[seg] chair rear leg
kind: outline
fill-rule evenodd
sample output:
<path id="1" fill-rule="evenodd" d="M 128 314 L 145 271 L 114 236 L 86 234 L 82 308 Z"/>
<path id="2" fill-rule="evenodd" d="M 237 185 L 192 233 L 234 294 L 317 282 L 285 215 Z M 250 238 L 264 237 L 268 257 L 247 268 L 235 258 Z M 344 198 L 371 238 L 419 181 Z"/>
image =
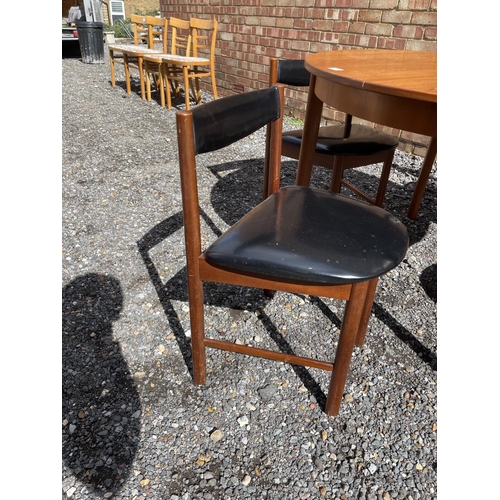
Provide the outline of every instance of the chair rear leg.
<path id="1" fill-rule="evenodd" d="M 334 193 L 340 193 L 341 189 L 341 183 L 343 174 L 342 165 L 342 157 L 335 155 L 332 168 L 332 178 L 331 180 L 330 191 Z"/>
<path id="2" fill-rule="evenodd" d="M 382 207 L 387 187 L 391 168 L 392 166 L 394 155 L 394 150 L 391 151 L 393 152 L 389 154 L 386 160 L 383 165 L 376 198 L 375 203 L 376 206 Z"/>
<path id="3" fill-rule="evenodd" d="M 144 69 L 145 73 L 146 87 L 146 91 L 147 101 L 150 102 L 151 100 L 151 83 L 149 63 L 147 61 L 143 64 L 145 65 Z"/>
<path id="4" fill-rule="evenodd" d="M 201 92 L 199 92 L 199 87 L 198 80 L 196 77 L 194 82 L 192 78 L 189 79 L 190 86 L 189 88 L 194 101 L 195 101 L 197 105 L 201 103 Z M 195 86 L 195 82 L 196 80 L 196 84 Z"/>
<path id="5" fill-rule="evenodd" d="M 129 66 L 128 55 L 124 53 L 124 68 L 125 72 L 126 88 L 127 94 L 131 95 L 131 88 L 130 75 Z"/>
<path id="6" fill-rule="evenodd" d="M 198 78 L 195 79 L 196 95 L 196 100 L 198 104 L 200 104 L 202 103 L 202 99 L 200 87 L 200 79 Z"/>
<path id="7" fill-rule="evenodd" d="M 195 78 L 195 97 L 197 104 L 201 104 L 202 102 L 201 92 L 200 87 L 200 80 L 199 78 Z"/>
<path id="8" fill-rule="evenodd" d="M 216 82 L 214 66 L 211 69 L 211 74 L 212 86 L 213 90 L 214 100 L 218 99 L 218 95 Z"/>
<path id="9" fill-rule="evenodd" d="M 350 297 L 346 305 L 338 344 L 335 357 L 334 368 L 332 372 L 331 380 L 326 403 L 326 413 L 331 416 L 337 415 L 339 411 L 354 346 L 360 323 L 361 316 L 364 308 L 366 294 L 369 282 L 360 282 L 352 285 Z"/>

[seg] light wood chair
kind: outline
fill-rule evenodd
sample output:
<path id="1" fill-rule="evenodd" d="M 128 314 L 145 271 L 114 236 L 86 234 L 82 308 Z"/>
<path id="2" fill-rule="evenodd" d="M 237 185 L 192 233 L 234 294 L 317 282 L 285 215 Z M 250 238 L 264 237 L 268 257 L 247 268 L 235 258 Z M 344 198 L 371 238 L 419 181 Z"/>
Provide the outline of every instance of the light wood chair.
<path id="1" fill-rule="evenodd" d="M 153 77 L 156 89 L 159 92 L 161 107 L 165 107 L 165 93 L 167 93 L 168 109 L 171 109 L 171 101 L 170 90 L 165 87 L 165 83 L 164 76 L 165 72 L 161 67 L 164 57 L 172 56 L 189 56 L 191 49 L 191 42 L 190 21 L 173 17 L 169 17 L 169 29 L 170 51 L 166 54 L 146 54 L 143 59 L 145 72 L 146 84 L 147 100 L 151 102 L 151 77 Z M 178 95 L 178 87 L 174 86 L 174 82 L 170 82 L 171 91 Z"/>
<path id="2" fill-rule="evenodd" d="M 194 100 L 197 104 L 201 104 L 200 78 L 210 77 L 214 99 L 218 98 L 215 74 L 215 52 L 218 24 L 217 20 L 209 20 L 205 19 L 191 18 L 190 22 L 191 44 L 191 56 L 172 55 L 164 58 L 162 66 L 164 73 L 163 78 L 167 86 L 175 81 L 175 92 L 178 93 L 180 82 L 184 88 L 186 109 L 190 110 L 190 95 L 192 94 Z M 167 96 L 168 108 L 172 108 Z"/>
<path id="3" fill-rule="evenodd" d="M 363 345 L 373 294 L 378 278 L 398 265 L 405 256 L 408 245 L 408 234 L 403 224 L 383 209 L 339 194 L 303 186 L 280 187 L 283 104 L 283 85 L 230 96 L 176 113 L 186 251 L 194 384 L 204 384 L 206 380 L 206 348 L 214 348 L 299 365 L 332 371 L 325 410 L 330 415 L 338 414 L 354 345 Z M 334 363 L 293 353 L 259 348 L 205 336 L 203 282 L 214 282 L 261 289 L 320 296 L 345 300 L 346 304 Z M 196 162 L 197 156 L 228 146 L 270 124 L 269 144 L 268 197 L 203 250 L 202 246 Z"/>
<path id="4" fill-rule="evenodd" d="M 134 40 L 134 44 L 115 44 L 109 45 L 112 87 L 115 87 L 115 63 L 122 64 L 124 67 L 127 94 L 131 94 L 130 70 L 135 68 L 139 73 L 141 92 L 141 98 L 145 100 L 145 87 L 143 65 L 143 58 L 145 54 L 160 53 L 167 53 L 168 29 L 168 19 L 151 16 L 145 16 L 131 15 L 131 20 L 133 24 Z"/>
<path id="5" fill-rule="evenodd" d="M 146 16 L 132 14 L 130 19 L 131 19 L 133 35 L 133 44 L 109 44 L 108 46 L 110 58 L 111 82 L 112 87 L 116 87 L 115 64 L 124 65 L 123 51 L 129 48 L 138 47 L 142 44 L 148 45 L 149 41 L 149 31 L 146 25 Z"/>
<path id="6" fill-rule="evenodd" d="M 398 145 L 398 140 L 392 136 L 369 126 L 352 123 L 352 116 L 347 114 L 344 125 L 320 126 L 313 164 L 327 168 L 332 170 L 331 191 L 339 193 L 342 185 L 364 200 L 378 206 L 382 206 L 384 199 L 395 150 Z M 299 87 L 309 87 L 310 74 L 304 66 L 304 60 L 290 60 L 271 58 L 269 82 L 270 86 L 280 83 L 290 86 Z M 344 170 L 377 163 L 383 163 L 375 199 L 343 179 Z M 282 154 L 287 157 L 299 160 L 303 129 L 283 132 Z"/>

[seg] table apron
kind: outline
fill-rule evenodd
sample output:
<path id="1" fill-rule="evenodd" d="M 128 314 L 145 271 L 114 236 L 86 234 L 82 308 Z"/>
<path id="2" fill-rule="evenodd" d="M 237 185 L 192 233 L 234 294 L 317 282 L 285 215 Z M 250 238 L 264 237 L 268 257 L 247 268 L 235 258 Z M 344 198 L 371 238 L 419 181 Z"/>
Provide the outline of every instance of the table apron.
<path id="1" fill-rule="evenodd" d="M 395 96 L 374 92 L 359 88 L 353 88 L 316 76 L 315 94 L 322 101 L 338 110 L 371 122 L 414 133 L 432 137 L 437 137 L 437 103 L 424 101 L 407 97 Z"/>

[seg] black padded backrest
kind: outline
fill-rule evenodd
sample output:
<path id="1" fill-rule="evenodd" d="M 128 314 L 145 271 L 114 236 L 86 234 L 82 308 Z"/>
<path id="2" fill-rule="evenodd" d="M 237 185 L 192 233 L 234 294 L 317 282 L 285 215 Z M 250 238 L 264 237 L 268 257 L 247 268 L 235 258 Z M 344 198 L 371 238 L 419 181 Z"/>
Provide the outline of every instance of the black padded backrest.
<path id="1" fill-rule="evenodd" d="M 311 75 L 304 65 L 304 60 L 289 60 L 283 59 L 278 61 L 277 79 L 277 83 L 295 86 L 309 86 Z"/>
<path id="2" fill-rule="evenodd" d="M 252 91 L 227 97 L 209 102 L 197 107 L 192 110 L 196 154 L 218 150 L 242 139 L 280 117 L 280 100 L 279 91 L 276 85 L 262 90 Z"/>

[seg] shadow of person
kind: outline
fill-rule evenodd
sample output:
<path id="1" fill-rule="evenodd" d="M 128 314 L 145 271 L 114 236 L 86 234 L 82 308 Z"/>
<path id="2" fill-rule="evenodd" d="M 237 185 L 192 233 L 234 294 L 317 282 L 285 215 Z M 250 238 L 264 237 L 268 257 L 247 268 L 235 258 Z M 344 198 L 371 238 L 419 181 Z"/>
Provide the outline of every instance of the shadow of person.
<path id="1" fill-rule="evenodd" d="M 91 273 L 77 278 L 64 287 L 62 293 L 62 407 L 63 429 L 62 457 L 67 470 L 95 492 L 102 495 L 117 489 L 128 473 L 136 452 L 139 441 L 141 402 L 126 362 L 123 357 L 119 344 L 112 338 L 112 323 L 118 319 L 123 306 L 123 297 L 119 281 L 109 276 Z"/>

